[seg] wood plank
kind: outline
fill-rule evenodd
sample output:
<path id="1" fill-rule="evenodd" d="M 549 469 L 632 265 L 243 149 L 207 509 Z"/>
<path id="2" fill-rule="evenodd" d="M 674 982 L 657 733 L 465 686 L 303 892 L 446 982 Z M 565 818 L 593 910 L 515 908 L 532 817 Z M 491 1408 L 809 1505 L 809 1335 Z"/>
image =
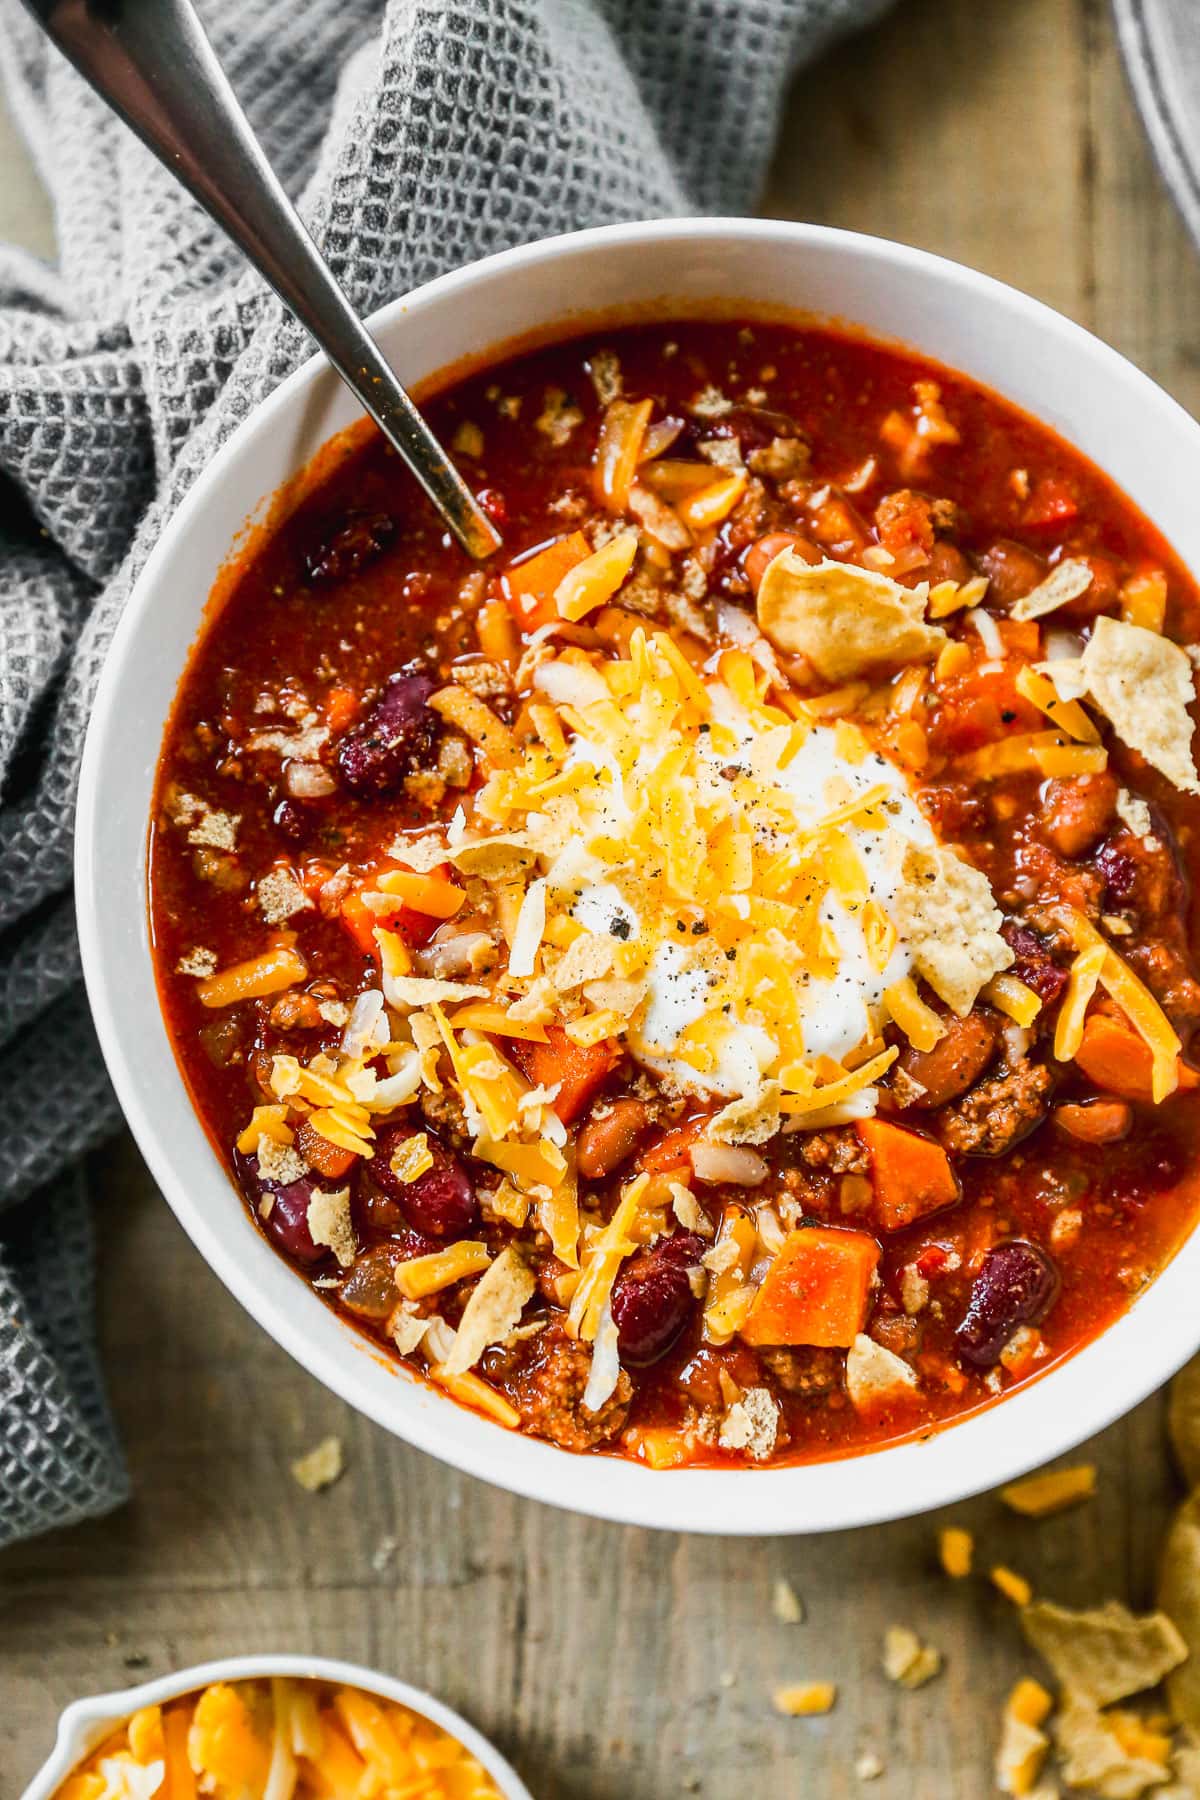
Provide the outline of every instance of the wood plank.
<path id="1" fill-rule="evenodd" d="M 429 1686 L 469 1713 L 508 1750 L 538 1795 L 577 1800 L 658 1800 L 693 1792 L 719 1800 L 871 1795 L 873 1800 L 962 1800 L 989 1792 L 995 1713 L 1012 1678 L 1029 1665 L 1008 1603 L 984 1582 L 950 1583 L 935 1568 L 937 1516 L 867 1531 L 768 1542 L 672 1537 L 578 1519 L 495 1492 L 396 1443 L 320 1389 L 261 1334 L 191 1251 L 127 1142 L 94 1163 L 103 1228 L 103 1339 L 119 1417 L 134 1469 L 135 1501 L 112 1520 L 14 1549 L 0 1563 L 0 1626 L 7 1702 L 0 1710 L 0 1771 L 23 1780 L 46 1750 L 58 1708 L 75 1694 L 227 1651 L 271 1647 L 353 1656 Z M 924 245 L 1009 279 L 1100 331 L 1191 405 L 1200 404 L 1200 269 L 1141 144 L 1101 0 L 910 0 L 873 31 L 797 82 L 765 205 L 772 215 L 823 220 Z M 987 1495 L 947 1514 L 976 1532 L 982 1565 L 1003 1560 L 1048 1594 L 1076 1604 L 1113 1592 L 1137 1604 L 1149 1600 L 1160 1527 L 1174 1495 L 1156 1398 L 1086 1448 L 1100 1467 L 1100 1493 L 1090 1506 L 1040 1525 L 1017 1520 Z M 879 1667 L 883 1631 L 906 1622 L 945 1652 L 945 1673 L 915 1695 L 888 1686 Z M 308 1497 L 291 1483 L 289 1460 L 331 1430 L 345 1440 L 348 1472 L 332 1491 Z M 773 1715 L 769 1693 L 779 1682 L 813 1677 L 838 1681 L 839 1705 L 827 1719 L 797 1722 Z M 781 1575 L 804 1597 L 806 1622 L 784 1627 L 771 1616 L 771 1585 Z M 864 1749 L 883 1757 L 887 1773 L 864 1790 L 852 1767 Z"/>

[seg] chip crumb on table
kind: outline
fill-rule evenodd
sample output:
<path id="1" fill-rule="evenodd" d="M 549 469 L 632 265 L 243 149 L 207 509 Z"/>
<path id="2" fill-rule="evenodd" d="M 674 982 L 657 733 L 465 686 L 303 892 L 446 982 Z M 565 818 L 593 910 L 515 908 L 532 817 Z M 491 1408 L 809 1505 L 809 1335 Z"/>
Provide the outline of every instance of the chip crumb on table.
<path id="1" fill-rule="evenodd" d="M 315 1493 L 332 1485 L 341 1477 L 345 1468 L 343 1445 L 338 1436 L 330 1435 L 320 1441 L 309 1451 L 291 1462 L 291 1472 L 296 1483 L 307 1492 Z"/>

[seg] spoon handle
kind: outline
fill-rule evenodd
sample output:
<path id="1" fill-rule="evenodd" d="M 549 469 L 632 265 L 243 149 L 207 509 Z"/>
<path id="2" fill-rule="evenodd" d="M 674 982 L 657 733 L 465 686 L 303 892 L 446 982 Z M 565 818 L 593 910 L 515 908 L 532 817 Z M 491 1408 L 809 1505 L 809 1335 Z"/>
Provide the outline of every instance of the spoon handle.
<path id="1" fill-rule="evenodd" d="M 463 547 L 473 556 L 485 558 L 499 546 L 500 538 L 351 307 L 275 175 L 236 98 L 190 0 L 24 0 L 27 7 L 62 52 L 227 233 L 316 340 L 341 377 L 394 446 Z"/>

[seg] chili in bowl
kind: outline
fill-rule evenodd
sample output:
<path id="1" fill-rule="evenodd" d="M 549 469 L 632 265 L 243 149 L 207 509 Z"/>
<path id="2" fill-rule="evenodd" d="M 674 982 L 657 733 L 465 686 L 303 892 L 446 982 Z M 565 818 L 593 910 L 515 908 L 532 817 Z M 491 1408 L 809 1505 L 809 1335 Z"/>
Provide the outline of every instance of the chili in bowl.
<path id="1" fill-rule="evenodd" d="M 1036 395 L 1002 364 L 1013 315 L 1028 327 L 1042 380 L 1053 340 L 1125 411 L 1161 413 L 1194 462 L 1195 426 L 1109 352 L 1027 301 L 932 259 L 805 228 L 631 227 L 495 260 L 495 322 L 523 299 L 538 341 L 498 351 L 428 390 L 428 413 L 505 535 L 504 551 L 478 569 L 450 545 L 381 442 L 357 429 L 336 444 L 230 562 L 181 674 L 149 794 L 151 951 L 169 1046 L 211 1146 L 203 1176 L 220 1214 L 184 1221 L 255 1268 L 235 1289 L 271 1314 L 301 1317 L 320 1373 L 405 1434 L 526 1491 L 657 1523 L 783 1530 L 887 1515 L 998 1479 L 1104 1421 L 1117 1393 L 1066 1390 L 1121 1334 L 1144 1345 L 1127 1398 L 1195 1347 L 1178 1280 L 1197 1203 L 1190 1034 L 1200 1008 L 1189 952 L 1193 674 L 1200 601 L 1183 561 L 1191 527 L 1123 461 L 1094 464 L 1109 415 L 1060 374 Z M 624 251 L 628 309 L 572 327 L 538 279 L 581 270 L 597 246 Z M 630 259 L 655 232 L 681 250 L 679 288 L 639 319 Z M 947 326 L 956 286 L 984 321 L 976 355 Z M 85 786 L 81 889 L 95 877 L 95 798 Z M 214 518 L 202 487 L 188 504 L 213 568 Z M 426 375 L 456 355 L 426 322 Z M 205 480 L 231 500 L 236 443 Z M 817 321 L 839 286 L 856 329 Z M 484 303 L 489 265 L 450 280 Z M 269 405 L 296 416 L 305 375 Z M 716 1498 L 739 1472 L 735 1517 Z M 411 300 L 397 342 L 424 316 Z"/>

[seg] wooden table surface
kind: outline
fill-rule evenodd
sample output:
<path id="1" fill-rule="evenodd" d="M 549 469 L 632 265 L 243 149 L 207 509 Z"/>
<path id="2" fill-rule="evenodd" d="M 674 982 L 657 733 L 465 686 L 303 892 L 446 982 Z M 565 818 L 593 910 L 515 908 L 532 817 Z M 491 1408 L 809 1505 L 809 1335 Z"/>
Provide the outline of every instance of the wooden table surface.
<path id="1" fill-rule="evenodd" d="M 112 1519 L 12 1549 L 0 1562 L 0 1800 L 14 1798 L 49 1746 L 58 1709 L 73 1696 L 218 1655 L 269 1648 L 352 1657 L 428 1686 L 468 1713 L 507 1750 L 540 1800 L 649 1800 L 877 1796 L 879 1800 L 969 1800 L 989 1794 L 997 1705 L 1027 1661 L 1008 1605 L 983 1582 L 950 1583 L 935 1570 L 935 1517 L 817 1539 L 682 1538 L 596 1523 L 509 1498 L 398 1444 L 324 1391 L 276 1348 L 225 1293 L 184 1238 L 127 1140 L 94 1159 L 92 1173 L 102 1234 L 101 1328 L 114 1402 L 132 1465 L 135 1499 Z M 797 82 L 766 203 L 769 213 L 851 226 L 933 249 L 1004 277 L 1092 327 L 1195 410 L 1200 406 L 1200 267 L 1159 184 L 1131 109 L 1103 0 L 906 0 L 882 26 Z M 977 1535 L 984 1559 L 1011 1562 L 1044 1593 L 1073 1604 L 1114 1594 L 1138 1605 L 1150 1599 L 1160 1526 L 1174 1494 L 1156 1397 L 1088 1447 L 1102 1474 L 1091 1505 L 1040 1525 L 1018 1522 L 987 1496 L 953 1510 Z M 890 1686 L 879 1673 L 881 1634 L 891 1621 L 911 1624 L 945 1653 L 944 1674 L 916 1694 Z M 0 232 L 45 248 L 48 223 L 0 122 Z M 334 1489 L 308 1497 L 290 1479 L 289 1460 L 331 1431 L 344 1440 L 348 1470 Z M 835 1712 L 811 1722 L 774 1716 L 769 1695 L 778 1682 L 822 1677 L 840 1685 Z M 777 1624 L 769 1600 L 780 1575 L 804 1598 L 805 1623 Z M 865 1788 L 853 1765 L 865 1750 L 883 1759 L 886 1772 Z"/>

